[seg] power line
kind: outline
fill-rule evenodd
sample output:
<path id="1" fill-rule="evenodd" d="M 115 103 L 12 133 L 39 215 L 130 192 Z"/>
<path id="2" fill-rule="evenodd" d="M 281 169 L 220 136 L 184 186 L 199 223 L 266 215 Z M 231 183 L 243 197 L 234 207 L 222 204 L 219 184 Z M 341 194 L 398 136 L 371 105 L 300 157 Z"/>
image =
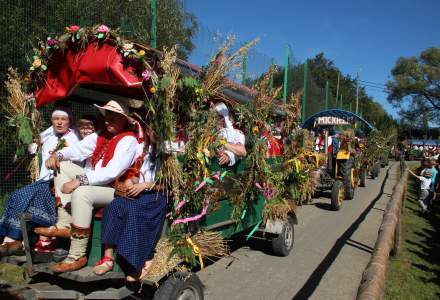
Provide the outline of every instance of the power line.
<path id="1" fill-rule="evenodd" d="M 386 86 L 385 84 L 372 82 L 370 81 L 360 80 L 358 81 L 363 82 L 369 84 L 376 85 L 384 87 L 386 87 Z"/>

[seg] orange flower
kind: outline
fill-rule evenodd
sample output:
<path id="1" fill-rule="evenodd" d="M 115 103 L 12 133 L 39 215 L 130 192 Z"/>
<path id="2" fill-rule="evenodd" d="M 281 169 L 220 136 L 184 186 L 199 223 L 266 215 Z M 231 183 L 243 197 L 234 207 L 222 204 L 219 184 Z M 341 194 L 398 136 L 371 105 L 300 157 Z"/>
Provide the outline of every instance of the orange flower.
<path id="1" fill-rule="evenodd" d="M 150 90 L 151 93 L 154 94 L 155 94 L 157 90 L 156 89 L 155 87 L 151 87 Z"/>

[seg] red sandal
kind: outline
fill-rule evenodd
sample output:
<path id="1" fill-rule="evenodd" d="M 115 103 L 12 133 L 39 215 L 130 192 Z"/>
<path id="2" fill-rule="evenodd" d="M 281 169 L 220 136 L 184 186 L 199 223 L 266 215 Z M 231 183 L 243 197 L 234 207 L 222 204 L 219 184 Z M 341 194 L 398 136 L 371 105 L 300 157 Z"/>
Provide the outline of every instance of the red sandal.
<path id="1" fill-rule="evenodd" d="M 112 258 L 108 256 L 104 256 L 98 263 L 97 262 L 93 268 L 93 272 L 97 275 L 103 275 L 108 272 L 112 270 L 113 266 L 113 260 Z"/>

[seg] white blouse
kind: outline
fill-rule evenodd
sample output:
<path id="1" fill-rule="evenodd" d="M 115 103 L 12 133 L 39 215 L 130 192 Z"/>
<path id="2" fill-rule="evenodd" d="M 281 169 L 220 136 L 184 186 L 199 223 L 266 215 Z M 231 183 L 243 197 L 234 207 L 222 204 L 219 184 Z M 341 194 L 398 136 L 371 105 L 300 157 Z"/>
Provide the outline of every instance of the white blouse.
<path id="1" fill-rule="evenodd" d="M 220 138 L 224 138 L 228 143 L 245 145 L 245 137 L 243 133 L 239 130 L 234 128 L 228 127 L 227 128 L 223 128 L 219 131 L 218 135 Z M 225 149 L 224 153 L 229 157 L 229 161 L 228 166 L 234 166 L 237 161 L 236 155 L 231 151 Z"/>
<path id="2" fill-rule="evenodd" d="M 136 157 L 138 150 L 138 143 L 135 137 L 131 136 L 125 136 L 120 140 L 116 146 L 113 157 L 104 168 L 102 165 L 103 159 L 100 159 L 96 164 L 94 169 L 86 169 L 86 174 L 89 185 L 105 185 L 110 183 L 132 166 Z M 62 156 L 62 160 L 69 160 L 82 161 L 91 157 L 97 145 L 98 133 L 92 133 L 76 144 L 58 151 Z"/>

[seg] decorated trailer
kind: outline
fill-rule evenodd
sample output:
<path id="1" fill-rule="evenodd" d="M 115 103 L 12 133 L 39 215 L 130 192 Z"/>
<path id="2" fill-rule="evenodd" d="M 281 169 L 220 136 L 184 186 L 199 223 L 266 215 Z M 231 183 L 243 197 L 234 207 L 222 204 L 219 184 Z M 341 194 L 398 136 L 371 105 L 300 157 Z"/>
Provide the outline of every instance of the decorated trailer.
<path id="1" fill-rule="evenodd" d="M 168 197 L 168 213 L 156 251 L 153 266 L 143 283 L 158 286 L 153 295 L 144 295 L 144 291 L 132 291 L 125 287 L 124 262 L 116 257 L 114 269 L 101 277 L 92 273 L 92 267 L 102 256 L 103 248 L 101 238 L 102 210 L 95 211 L 87 254 L 87 266 L 77 271 L 54 274 L 51 268 L 53 261 L 62 259 L 70 240 L 60 240 L 54 255 L 39 255 L 31 250 L 35 241 L 30 214 L 22 215 L 22 226 L 26 256 L 2 258 L 6 261 L 23 264 L 33 279 L 21 292 L 29 298 L 59 299 L 61 294 L 64 299 L 120 299 L 136 293 L 139 298 L 152 296 L 156 299 L 203 299 L 203 287 L 196 273 L 207 264 L 229 254 L 228 240 L 238 235 L 244 235 L 249 239 L 257 236 L 268 241 L 276 255 L 287 257 L 294 245 L 294 226 L 297 222 L 294 205 L 313 191 L 299 192 L 301 184 L 313 182 L 310 175 L 310 165 L 300 159 L 301 147 L 295 140 L 298 136 L 296 129 L 299 117 L 298 101 L 285 105 L 276 105 L 273 100 L 278 90 L 270 88 L 269 82 L 274 70 L 270 70 L 252 89 L 234 84 L 226 78 L 227 73 L 238 64 L 252 43 L 244 46 L 234 53 L 230 53 L 227 43 L 203 70 L 176 58 L 176 48 L 158 51 L 147 46 L 125 39 L 105 25 L 91 27 L 70 26 L 62 36 L 45 40 L 36 48 L 29 74 L 21 76 L 14 71 L 10 72 L 10 100 L 25 102 L 26 109 L 11 115 L 12 122 L 16 122 L 18 139 L 24 127 L 30 128 L 35 138 L 39 135 L 41 119 L 36 110 L 57 102 L 71 103 L 91 110 L 91 104 L 100 103 L 113 99 L 127 103 L 142 118 L 147 115 L 160 147 L 175 138 L 177 128 L 182 125 L 189 139 L 183 152 L 177 155 L 163 152 L 155 160 L 157 184 L 165 187 Z M 220 165 L 215 153 L 223 141 L 217 137 L 214 112 L 210 108 L 217 100 L 226 103 L 235 116 L 236 122 L 246 137 L 246 155 L 230 168 Z M 285 120 L 285 145 L 283 149 L 271 132 L 270 121 L 276 114 Z"/>

